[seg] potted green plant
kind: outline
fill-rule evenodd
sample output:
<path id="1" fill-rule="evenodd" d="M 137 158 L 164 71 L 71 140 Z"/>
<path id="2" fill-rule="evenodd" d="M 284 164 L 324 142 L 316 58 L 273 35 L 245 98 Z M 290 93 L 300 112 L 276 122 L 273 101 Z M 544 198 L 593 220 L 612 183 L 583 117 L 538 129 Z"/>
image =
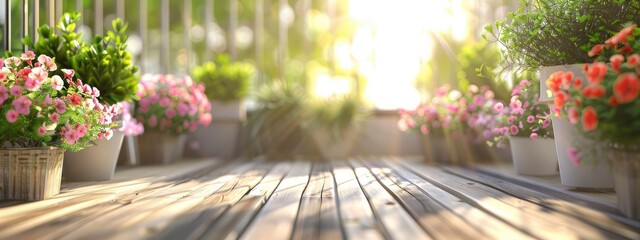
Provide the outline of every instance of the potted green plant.
<path id="1" fill-rule="evenodd" d="M 323 158 L 328 160 L 343 159 L 347 157 L 356 140 L 357 134 L 360 128 L 360 123 L 367 114 L 367 112 L 364 108 L 362 102 L 356 97 L 352 95 L 346 95 L 342 96 L 333 96 L 328 98 L 309 100 L 307 104 L 305 116 L 305 127 L 311 135 Z"/>
<path id="2" fill-rule="evenodd" d="M 56 27 L 60 31 L 60 35 L 55 34 L 52 28 L 43 24 L 38 30 L 39 39 L 35 42 L 28 35 L 22 42 L 37 54 L 49 54 L 54 56 L 61 68 L 75 69 L 75 79 L 81 79 L 85 82 L 97 88 L 100 94 L 99 100 L 101 104 L 110 106 L 135 99 L 135 95 L 138 83 L 137 68 L 132 62 L 132 55 L 126 49 L 127 34 L 126 33 L 127 25 L 119 19 L 115 19 L 112 23 L 113 30 L 108 32 L 106 36 L 96 36 L 88 43 L 81 41 L 82 33 L 76 32 L 76 26 L 80 17 L 80 13 L 65 13 Z M 76 153 L 67 153 L 64 170 L 66 180 L 83 181 L 108 180 L 112 178 L 124 135 L 123 131 L 115 131 L 113 139 L 97 141 L 95 146 Z M 62 74 L 59 69 L 57 74 Z"/>
<path id="3" fill-rule="evenodd" d="M 254 68 L 251 64 L 243 62 L 232 62 L 227 54 L 218 54 L 214 60 L 197 67 L 193 71 L 193 76 L 196 81 L 205 85 L 206 93 L 211 102 L 212 110 L 216 120 L 213 124 L 194 133 L 189 140 L 193 148 L 191 152 L 199 156 L 214 157 L 222 157 L 229 158 L 234 156 L 236 152 L 241 129 L 244 121 L 246 120 L 246 112 L 244 103 L 244 99 L 248 94 L 254 72 Z"/>
<path id="4" fill-rule="evenodd" d="M 572 124 L 576 125 L 582 135 L 593 142 L 608 145 L 605 149 L 609 151 L 608 161 L 612 162 L 619 208 L 624 213 L 631 218 L 640 219 L 640 140 L 640 124 L 638 120 L 640 116 L 640 101 L 638 97 L 640 93 L 640 54 L 640 31 L 634 24 L 625 28 L 601 44 L 596 45 L 592 54 L 600 57 L 592 64 L 586 65 L 584 69 L 586 78 L 578 78 L 570 72 L 557 72 L 551 75 L 547 82 L 548 87 L 554 91 L 554 108 Z M 584 160 L 599 160 L 586 157 L 594 155 L 586 148 L 570 149 L 570 155 L 576 165 L 591 165 L 580 162 Z M 603 62 L 609 60 L 609 65 Z"/>
<path id="5" fill-rule="evenodd" d="M 305 108 L 305 103 L 307 96 L 295 83 L 284 81 L 276 81 L 262 86 L 256 93 L 257 107 L 248 118 L 247 125 L 247 155 L 264 155 L 269 159 L 276 160 L 286 158 L 290 158 L 300 153 L 305 141 L 305 132 L 303 128 Z"/>
<path id="6" fill-rule="evenodd" d="M 64 151 L 78 151 L 90 145 L 93 140 L 112 138 L 114 124 L 112 119 L 120 110 L 117 105 L 105 106 L 98 101 L 99 93 L 95 88 L 78 80 L 73 80 L 73 71 L 69 69 L 62 69 L 57 66 L 53 59 L 45 55 L 37 56 L 30 51 L 18 57 L 10 57 L 0 61 L 0 105 L 0 195 L 0 199 L 40 200 L 48 198 L 60 192 Z M 58 69 L 65 74 L 61 75 L 54 74 Z"/>
<path id="7" fill-rule="evenodd" d="M 541 98 L 544 102 L 552 100 L 544 83 L 551 73 L 558 71 L 571 71 L 576 75 L 581 74 L 582 65 L 593 60 L 588 53 L 592 46 L 607 39 L 611 32 L 618 31 L 626 22 L 639 22 L 640 1 L 608 1 L 590 0 L 582 1 L 560 0 L 523 0 L 519 9 L 508 14 L 506 18 L 486 27 L 486 31 L 500 44 L 504 47 L 502 54 L 503 64 L 506 69 L 517 69 L 539 71 L 541 82 Z M 568 186 L 586 188 L 613 188 L 613 177 L 607 170 L 607 166 L 602 164 L 594 168 L 590 167 L 573 167 L 565 149 L 571 148 L 576 130 L 568 123 L 562 119 L 552 118 L 562 184 Z M 596 173 L 601 175 L 596 178 L 592 176 Z"/>

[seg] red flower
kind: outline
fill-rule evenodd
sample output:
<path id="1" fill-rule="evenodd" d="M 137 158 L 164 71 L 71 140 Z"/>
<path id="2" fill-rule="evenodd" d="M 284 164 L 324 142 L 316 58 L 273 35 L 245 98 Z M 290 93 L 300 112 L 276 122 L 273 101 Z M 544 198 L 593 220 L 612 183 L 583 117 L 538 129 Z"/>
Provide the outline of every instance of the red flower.
<path id="1" fill-rule="evenodd" d="M 640 55 L 637 54 L 633 54 L 627 58 L 627 65 L 631 66 L 629 67 L 634 67 L 640 63 Z"/>
<path id="2" fill-rule="evenodd" d="M 620 54 L 616 54 L 610 57 L 610 59 L 611 65 L 614 70 L 619 73 L 621 65 L 624 60 L 624 56 L 623 56 Z"/>
<path id="3" fill-rule="evenodd" d="M 554 105 L 555 109 L 559 110 L 562 109 L 565 103 L 568 99 L 569 97 L 567 93 L 561 91 L 554 93 Z"/>
<path id="4" fill-rule="evenodd" d="M 638 76 L 634 73 L 622 73 L 615 82 L 613 88 L 614 95 L 618 103 L 622 104 L 630 102 L 634 100 L 638 97 L 638 87 L 640 80 Z"/>
<path id="5" fill-rule="evenodd" d="M 578 89 L 582 88 L 583 84 L 583 80 L 581 78 L 578 78 L 574 79 L 573 83 L 573 87 L 577 89 Z"/>
<path id="6" fill-rule="evenodd" d="M 595 99 L 603 97 L 605 95 L 606 91 L 605 87 L 601 85 L 597 84 L 590 84 L 583 88 L 580 94 L 586 98 L 591 99 Z"/>
<path id="7" fill-rule="evenodd" d="M 586 107 L 583 112 L 582 118 L 582 122 L 583 130 L 586 132 L 591 131 L 597 128 L 598 124 L 598 117 L 596 111 L 593 107 Z"/>
<path id="8" fill-rule="evenodd" d="M 568 111 L 568 119 L 570 123 L 575 124 L 579 121 L 579 113 L 577 109 L 572 107 Z"/>
<path id="9" fill-rule="evenodd" d="M 561 72 L 556 72 L 552 74 L 551 74 L 547 80 L 546 79 L 546 84 L 548 88 L 552 90 L 554 93 L 559 91 L 560 89 L 561 76 L 564 74 Z"/>
<path id="10" fill-rule="evenodd" d="M 587 79 L 588 79 L 590 83 L 601 83 L 604 78 L 606 74 L 607 70 L 607 64 L 598 62 L 591 65 L 587 73 Z"/>
<path id="11" fill-rule="evenodd" d="M 588 56 L 591 57 L 593 57 L 601 54 L 602 50 L 604 46 L 604 44 L 598 44 L 594 46 L 593 47 L 588 53 Z"/>
<path id="12" fill-rule="evenodd" d="M 75 93 L 72 94 L 67 96 L 67 97 L 69 101 L 72 105 L 77 106 L 81 104 L 82 102 L 82 98 L 79 94 Z"/>
<path id="13" fill-rule="evenodd" d="M 614 97 L 616 96 L 611 96 L 609 99 L 609 104 L 610 106 L 614 106 L 614 107 L 618 105 L 618 102 L 616 98 Z"/>

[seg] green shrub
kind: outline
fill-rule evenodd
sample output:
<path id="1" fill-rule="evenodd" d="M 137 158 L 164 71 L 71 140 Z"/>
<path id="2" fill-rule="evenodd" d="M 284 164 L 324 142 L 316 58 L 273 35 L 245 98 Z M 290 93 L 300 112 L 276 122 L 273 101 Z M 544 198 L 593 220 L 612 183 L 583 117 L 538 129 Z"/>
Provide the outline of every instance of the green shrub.
<path id="1" fill-rule="evenodd" d="M 220 53 L 213 62 L 209 62 L 197 67 L 193 71 L 193 75 L 195 80 L 204 84 L 205 86 L 205 94 L 211 99 L 222 101 L 240 100 L 247 96 L 255 68 L 251 64 L 240 62 L 231 62 L 228 56 Z"/>

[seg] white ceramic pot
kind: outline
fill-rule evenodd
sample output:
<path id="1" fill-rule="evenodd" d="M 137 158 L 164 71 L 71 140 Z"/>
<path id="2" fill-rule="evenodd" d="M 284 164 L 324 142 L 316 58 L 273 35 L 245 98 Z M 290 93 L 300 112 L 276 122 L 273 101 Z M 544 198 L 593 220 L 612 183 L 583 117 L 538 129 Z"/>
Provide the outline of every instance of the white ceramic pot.
<path id="1" fill-rule="evenodd" d="M 568 148 L 574 148 L 575 143 L 580 142 L 588 142 L 589 140 L 581 136 L 577 128 L 566 120 L 553 117 L 552 121 L 556 146 L 561 180 L 562 184 L 566 186 L 580 188 L 614 188 L 614 178 L 606 159 L 594 159 L 597 161 L 584 162 L 577 166 L 572 161 L 568 154 Z M 600 145 L 592 144 L 587 145 L 597 147 Z"/>
<path id="2" fill-rule="evenodd" d="M 519 137 L 511 136 L 509 139 L 514 166 L 516 173 L 522 175 L 541 176 L 556 175 L 558 164 L 555 143 L 553 139 L 547 139 L 541 138 L 533 140 L 528 137 Z"/>
<path id="3" fill-rule="evenodd" d="M 323 158 L 329 160 L 343 160 L 348 157 L 355 142 L 356 134 L 354 130 L 346 130 L 343 134 L 342 138 L 337 139 L 330 135 L 330 131 L 316 129 L 310 132 L 313 139 L 321 153 Z"/>
<path id="4" fill-rule="evenodd" d="M 211 104 L 212 114 L 214 117 L 215 121 L 230 121 L 228 120 L 237 121 L 244 121 L 246 118 L 246 110 L 244 102 L 236 100 L 224 102 L 215 100 L 211 100 Z"/>
<path id="5" fill-rule="evenodd" d="M 175 162 L 182 159 L 186 138 L 185 134 L 176 135 L 168 133 L 146 132 L 138 137 L 138 142 L 140 157 L 140 164 L 166 164 Z"/>
<path id="6" fill-rule="evenodd" d="M 96 145 L 84 149 L 78 152 L 65 152 L 65 156 L 63 170 L 63 176 L 66 181 L 97 181 L 110 180 L 113 176 L 125 133 L 118 131 L 114 131 L 114 135 L 110 140 L 102 139 L 95 141 Z"/>
<path id="7" fill-rule="evenodd" d="M 618 205 L 620 211 L 630 218 L 640 220 L 640 150 L 624 150 L 612 148 L 611 151 L 611 158 L 613 167 L 615 174 L 615 187 L 617 195 Z"/>

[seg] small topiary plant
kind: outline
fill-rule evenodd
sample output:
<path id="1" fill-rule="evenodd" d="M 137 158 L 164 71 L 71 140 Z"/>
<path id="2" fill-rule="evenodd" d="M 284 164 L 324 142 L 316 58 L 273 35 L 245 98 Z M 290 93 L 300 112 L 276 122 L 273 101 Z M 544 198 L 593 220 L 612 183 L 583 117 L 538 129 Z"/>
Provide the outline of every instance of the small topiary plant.
<path id="1" fill-rule="evenodd" d="M 247 96 L 253 75 L 254 71 L 253 66 L 247 63 L 239 62 L 234 62 L 232 63 L 228 55 L 223 54 L 219 54 L 213 62 L 209 62 L 197 67 L 193 71 L 193 75 L 195 80 L 204 84 L 206 89 L 206 95 L 211 99 L 226 102 L 234 100 L 239 100 Z"/>

